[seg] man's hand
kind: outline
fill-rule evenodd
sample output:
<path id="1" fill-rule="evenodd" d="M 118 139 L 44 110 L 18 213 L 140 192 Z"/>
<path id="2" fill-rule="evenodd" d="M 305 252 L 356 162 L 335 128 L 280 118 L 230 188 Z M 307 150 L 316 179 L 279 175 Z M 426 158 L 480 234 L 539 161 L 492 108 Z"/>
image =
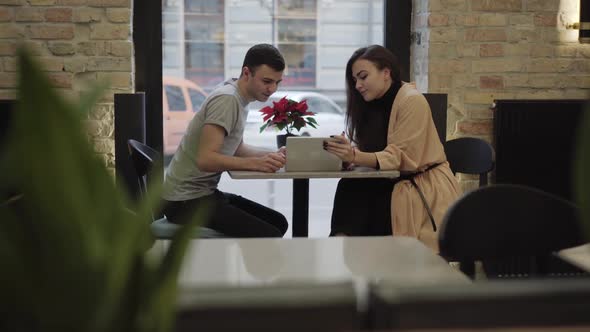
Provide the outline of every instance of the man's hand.
<path id="1" fill-rule="evenodd" d="M 283 146 L 276 152 L 280 154 L 282 154 L 286 159 L 287 151 L 287 150 L 285 146 Z"/>
<path id="2" fill-rule="evenodd" d="M 274 153 L 269 153 L 261 157 L 256 157 L 252 158 L 253 163 L 255 171 L 266 172 L 275 172 L 284 166 L 286 162 L 286 159 L 284 155 L 278 152 L 272 152 Z"/>

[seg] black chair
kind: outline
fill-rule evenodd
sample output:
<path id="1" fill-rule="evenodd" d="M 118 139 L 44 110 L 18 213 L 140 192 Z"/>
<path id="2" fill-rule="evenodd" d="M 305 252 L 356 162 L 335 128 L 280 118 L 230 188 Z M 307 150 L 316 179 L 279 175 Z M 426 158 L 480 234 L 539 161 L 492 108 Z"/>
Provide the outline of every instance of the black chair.
<path id="1" fill-rule="evenodd" d="M 451 169 L 454 173 L 479 174 L 479 185 L 483 186 L 488 184 L 487 174 L 494 168 L 494 151 L 490 144 L 481 139 L 470 137 L 463 137 L 447 141 L 444 145 L 445 153 Z"/>
<path id="2" fill-rule="evenodd" d="M 578 208 L 572 203 L 554 195 L 533 188 L 517 185 L 500 184 L 481 187 L 464 195 L 450 207 L 443 219 L 439 235 L 440 254 L 444 257 L 450 257 L 461 262 L 461 268 L 463 272 L 473 277 L 472 262 L 481 260 L 487 277 L 531 277 L 560 276 L 581 273 L 581 271 L 558 258 L 554 253 L 559 250 L 579 245 L 585 242 L 578 214 Z"/>
<path id="3" fill-rule="evenodd" d="M 437 130 L 441 143 L 445 144 L 446 138 L 447 116 L 447 94 L 443 93 L 425 93 L 423 94 L 429 105 L 431 110 L 433 121 Z"/>
<path id="4" fill-rule="evenodd" d="M 150 147 L 142 143 L 132 139 L 128 140 L 129 155 L 137 175 L 139 187 L 142 195 L 147 194 L 147 176 L 150 172 L 155 161 L 160 160 L 160 156 L 158 152 Z M 157 219 L 152 215 L 151 231 L 154 236 L 159 239 L 171 239 L 175 233 L 181 226 L 168 222 L 165 216 Z M 212 229 L 204 227 L 201 227 L 195 231 L 194 237 L 205 238 L 215 238 L 222 237 L 224 235 Z"/>

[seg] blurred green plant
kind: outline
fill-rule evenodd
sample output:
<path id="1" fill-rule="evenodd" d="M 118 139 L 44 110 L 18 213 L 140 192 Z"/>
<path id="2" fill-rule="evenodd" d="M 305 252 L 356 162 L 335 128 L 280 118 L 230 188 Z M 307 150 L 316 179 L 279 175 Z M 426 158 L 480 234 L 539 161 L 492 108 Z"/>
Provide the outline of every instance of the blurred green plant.
<path id="1" fill-rule="evenodd" d="M 77 106 L 68 103 L 52 89 L 49 80 L 27 52 L 22 49 L 18 52 L 19 74 L 17 104 L 6 143 L 0 156 L 0 302 L 0 331 L 77 331 L 168 331 L 173 327 L 177 289 L 177 279 L 183 256 L 195 227 L 204 217 L 201 213 L 177 233 L 164 257 L 160 260 L 152 260 L 145 254 L 154 242 L 149 227 L 151 208 L 160 200 L 161 178 L 151 184 L 148 196 L 130 211 L 125 207 L 134 206 L 124 192 L 116 187 L 114 180 L 92 149 L 82 127 L 82 122 L 104 89 L 97 88 L 83 96 Z"/>
<path id="2" fill-rule="evenodd" d="M 589 175 L 590 166 L 590 98 L 586 103 L 582 118 L 582 122 L 579 125 L 577 132 L 577 141 L 574 168 L 574 187 L 576 200 L 581 210 L 581 218 L 587 240 L 590 240 L 590 173 Z"/>

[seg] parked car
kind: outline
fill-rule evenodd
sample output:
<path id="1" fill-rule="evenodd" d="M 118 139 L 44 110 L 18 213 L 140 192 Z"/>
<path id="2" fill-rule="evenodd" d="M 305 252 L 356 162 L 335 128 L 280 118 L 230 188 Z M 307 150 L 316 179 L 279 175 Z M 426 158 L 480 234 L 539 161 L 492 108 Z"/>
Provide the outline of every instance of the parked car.
<path id="1" fill-rule="evenodd" d="M 164 155 L 169 156 L 174 154 L 186 130 L 188 124 L 195 114 L 200 108 L 207 95 L 205 91 L 193 82 L 183 78 L 163 76 L 163 125 Z"/>
<path id="2" fill-rule="evenodd" d="M 272 106 L 273 101 L 275 102 L 286 96 L 288 98 L 299 102 L 306 99 L 310 111 L 316 113 L 314 117 L 318 123 L 317 129 L 308 126 L 301 129 L 299 132 L 295 131 L 294 134 L 306 136 L 325 137 L 332 135 L 341 134 L 345 127 L 345 114 L 341 107 L 328 97 L 320 93 L 308 91 L 276 91 L 266 103 L 258 102 L 254 102 L 249 105 L 249 111 L 244 136 L 244 142 L 251 145 L 259 146 L 274 149 L 276 148 L 276 135 L 283 133 L 276 130 L 276 128 L 268 128 L 260 134 L 260 128 L 263 124 L 263 118 L 259 110 L 266 106 Z"/>

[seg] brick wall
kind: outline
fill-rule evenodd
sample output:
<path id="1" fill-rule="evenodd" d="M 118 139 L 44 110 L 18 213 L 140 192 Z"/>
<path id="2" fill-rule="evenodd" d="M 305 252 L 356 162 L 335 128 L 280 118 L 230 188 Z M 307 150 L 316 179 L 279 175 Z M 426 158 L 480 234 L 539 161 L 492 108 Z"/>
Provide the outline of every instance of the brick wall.
<path id="1" fill-rule="evenodd" d="M 412 46 L 412 77 L 422 91 L 447 93 L 449 100 L 448 127 L 448 139 L 463 136 L 473 136 L 491 140 L 492 130 L 492 115 L 490 107 L 494 99 L 509 98 L 528 99 L 561 98 L 587 98 L 590 94 L 590 45 L 577 43 L 578 31 L 566 29 L 567 24 L 577 22 L 579 17 L 579 0 L 414 0 L 413 30 L 416 37 Z M 464 186 L 471 187 L 477 184 L 465 177 Z"/>
<path id="2" fill-rule="evenodd" d="M 15 51 L 19 43 L 25 43 L 41 63 L 54 84 L 64 95 L 73 100 L 88 84 L 97 80 L 107 80 L 110 88 L 94 111 L 90 114 L 86 122 L 89 137 L 94 144 L 96 152 L 104 159 L 105 163 L 114 174 L 114 142 L 113 93 L 133 91 L 132 61 L 133 47 L 131 36 L 131 0 L 0 0 L 0 99 L 13 99 L 16 94 L 16 70 Z"/>

